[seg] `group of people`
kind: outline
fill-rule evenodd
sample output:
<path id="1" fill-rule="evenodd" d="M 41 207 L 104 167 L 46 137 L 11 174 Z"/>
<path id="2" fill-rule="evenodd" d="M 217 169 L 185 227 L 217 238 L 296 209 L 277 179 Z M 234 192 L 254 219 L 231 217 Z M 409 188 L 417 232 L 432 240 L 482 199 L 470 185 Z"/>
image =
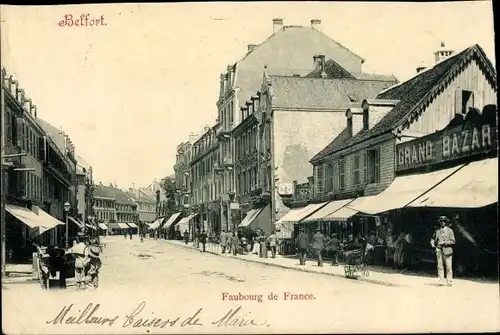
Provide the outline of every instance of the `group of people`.
<path id="1" fill-rule="evenodd" d="M 75 277 L 77 290 L 88 287 L 98 288 L 99 271 L 102 265 L 100 258 L 100 248 L 95 245 L 91 245 L 89 240 L 81 241 L 83 240 L 78 240 L 71 250 L 75 257 Z"/>
<path id="2" fill-rule="evenodd" d="M 272 233 L 267 236 L 262 232 L 258 231 L 252 232 L 252 234 L 244 234 L 241 232 L 227 232 L 223 230 L 220 235 L 219 240 L 219 244 L 221 248 L 221 253 L 224 254 L 227 250 L 234 255 L 250 253 L 258 255 L 262 258 L 267 258 L 270 250 L 271 252 L 271 257 L 274 258 L 276 257 L 278 242 L 279 244 L 278 238 L 275 233 Z"/>
<path id="3" fill-rule="evenodd" d="M 133 236 L 132 229 L 123 229 L 122 232 L 122 233 L 126 239 L 128 235 L 131 240 L 132 238 L 132 234 Z"/>
<path id="4" fill-rule="evenodd" d="M 304 228 L 301 228 L 295 242 L 296 242 L 297 254 L 299 259 L 300 265 L 306 265 L 307 252 L 310 246 L 312 249 L 313 255 L 317 260 L 317 264 L 319 267 L 323 267 L 323 259 L 322 254 L 325 249 L 331 251 L 332 257 L 332 266 L 338 266 L 338 255 L 340 251 L 340 241 L 337 234 L 334 232 L 328 240 L 318 227 L 310 242 Z"/>

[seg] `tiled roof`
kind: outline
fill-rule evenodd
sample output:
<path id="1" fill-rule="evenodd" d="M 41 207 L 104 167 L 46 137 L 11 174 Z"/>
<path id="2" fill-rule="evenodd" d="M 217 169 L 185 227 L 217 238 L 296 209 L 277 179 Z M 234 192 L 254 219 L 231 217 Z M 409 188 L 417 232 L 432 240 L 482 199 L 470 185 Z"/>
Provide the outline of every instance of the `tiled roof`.
<path id="1" fill-rule="evenodd" d="M 273 107 L 278 108 L 303 109 L 345 109 L 352 107 L 359 106 L 364 99 L 373 98 L 382 90 L 394 85 L 395 82 L 367 81 L 351 79 L 333 79 L 294 77 L 269 76 L 273 93 Z"/>
<path id="2" fill-rule="evenodd" d="M 112 198 L 115 199 L 116 203 L 123 204 L 131 205 L 135 205 L 135 203 L 129 198 L 125 192 L 120 189 L 113 187 L 106 186 L 100 185 L 96 185 L 94 191 L 94 195 L 98 197 Z"/>
<path id="3" fill-rule="evenodd" d="M 313 157 L 310 161 L 312 162 L 317 160 L 328 155 L 333 152 L 338 150 L 342 148 L 347 140 L 351 138 L 348 131 L 348 129 L 346 126 L 341 132 L 338 136 L 323 149 Z"/>
<path id="4" fill-rule="evenodd" d="M 372 128 L 365 131 L 361 131 L 351 138 L 343 142 L 342 146 L 329 151 L 324 150 L 322 155 L 318 154 L 313 158 L 317 160 L 343 148 L 362 142 L 376 136 L 392 131 L 402 124 L 408 121 L 409 117 L 429 99 L 440 85 L 446 82 L 447 78 L 457 71 L 461 65 L 465 64 L 470 57 L 476 55 L 487 70 L 486 75 L 496 82 L 496 74 L 493 66 L 484 53 L 480 46 L 476 44 L 444 60 L 433 67 L 420 73 L 414 77 L 406 81 L 381 92 L 377 95 L 376 99 L 397 100 L 401 101 L 390 111 Z"/>
<path id="5" fill-rule="evenodd" d="M 327 76 L 327 78 L 348 79 L 357 79 L 350 73 L 341 66 L 338 63 L 331 59 L 330 59 L 325 62 L 325 73 Z M 306 75 L 306 77 L 311 78 L 321 78 L 321 73 L 323 72 L 318 68 Z"/>
<path id="6" fill-rule="evenodd" d="M 388 81 L 399 82 L 395 76 L 393 75 L 376 74 L 372 73 L 365 73 L 351 72 L 351 74 L 354 78 L 362 80 L 373 80 Z"/>
<path id="7" fill-rule="evenodd" d="M 63 132 L 59 129 L 55 127 L 46 121 L 43 120 L 39 118 L 36 118 L 35 120 L 45 132 L 54 142 L 60 151 L 63 153 L 65 152 L 65 143 L 66 145 L 65 136 Z"/>
<path id="8" fill-rule="evenodd" d="M 325 34 L 311 27 L 291 26 L 285 26 L 284 28 L 274 33 L 252 51 L 246 54 L 236 65 L 236 81 L 234 85 L 239 89 L 238 94 L 239 105 L 243 105 L 260 87 L 262 83 L 262 73 L 266 64 L 269 72 L 276 75 L 290 75 L 297 74 L 304 76 L 308 74 L 314 69 L 313 56 L 319 54 L 325 55 L 326 59 L 336 59 L 339 64 L 349 71 L 360 71 L 363 59 Z M 359 58 L 359 66 L 353 65 L 352 58 Z M 351 56 L 351 61 L 346 61 L 344 65 L 341 60 Z"/>

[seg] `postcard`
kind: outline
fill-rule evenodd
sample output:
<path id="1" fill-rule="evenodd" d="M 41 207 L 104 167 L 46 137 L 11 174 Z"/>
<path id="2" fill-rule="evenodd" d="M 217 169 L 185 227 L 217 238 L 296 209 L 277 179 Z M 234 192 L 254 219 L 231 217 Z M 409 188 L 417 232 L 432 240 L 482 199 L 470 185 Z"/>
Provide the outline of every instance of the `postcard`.
<path id="1" fill-rule="evenodd" d="M 497 84 L 492 1 L 388 3 L 382 2 L 301 2 L 112 3 L 39 6 L 1 5 L 1 143 L 2 329 L 5 334 L 146 334 L 415 333 L 500 331 L 500 313 L 498 277 L 498 175 Z"/>

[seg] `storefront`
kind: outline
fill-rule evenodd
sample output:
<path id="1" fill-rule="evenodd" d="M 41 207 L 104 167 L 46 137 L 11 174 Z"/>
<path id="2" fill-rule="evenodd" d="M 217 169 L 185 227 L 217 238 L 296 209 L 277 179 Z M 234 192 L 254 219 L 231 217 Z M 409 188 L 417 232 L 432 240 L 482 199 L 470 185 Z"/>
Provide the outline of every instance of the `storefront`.
<path id="1" fill-rule="evenodd" d="M 497 129 L 495 119 L 486 113 L 480 114 L 476 112 L 474 118 L 466 116 L 462 122 L 453 121 L 443 130 L 411 141 L 396 144 L 396 177 L 393 182 L 386 190 L 375 196 L 360 198 L 345 206 L 358 211 L 358 215 L 373 219 L 382 228 L 387 222 L 390 229 L 376 229 L 377 237 L 381 237 L 387 249 L 386 255 L 392 262 L 401 267 L 418 267 L 435 262 L 435 256 L 429 244 L 430 239 L 436 227 L 436 217 L 446 215 L 451 220 L 456 239 L 455 254 L 455 266 L 458 274 L 486 272 L 490 269 L 495 269 L 498 258 L 496 242 L 491 236 L 496 236 L 498 226 L 496 208 L 498 201 L 498 188 Z"/>

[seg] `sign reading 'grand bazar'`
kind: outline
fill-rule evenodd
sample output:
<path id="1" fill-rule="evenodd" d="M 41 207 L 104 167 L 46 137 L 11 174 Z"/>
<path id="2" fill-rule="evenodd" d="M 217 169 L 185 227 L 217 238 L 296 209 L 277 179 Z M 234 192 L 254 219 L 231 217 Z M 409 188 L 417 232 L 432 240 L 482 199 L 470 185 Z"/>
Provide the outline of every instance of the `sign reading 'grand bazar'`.
<path id="1" fill-rule="evenodd" d="M 495 150 L 497 145 L 497 127 L 493 125 L 487 124 L 477 125 L 470 124 L 455 127 L 434 133 L 409 142 L 398 144 L 396 148 L 396 171 L 402 171 L 439 163 Z"/>

